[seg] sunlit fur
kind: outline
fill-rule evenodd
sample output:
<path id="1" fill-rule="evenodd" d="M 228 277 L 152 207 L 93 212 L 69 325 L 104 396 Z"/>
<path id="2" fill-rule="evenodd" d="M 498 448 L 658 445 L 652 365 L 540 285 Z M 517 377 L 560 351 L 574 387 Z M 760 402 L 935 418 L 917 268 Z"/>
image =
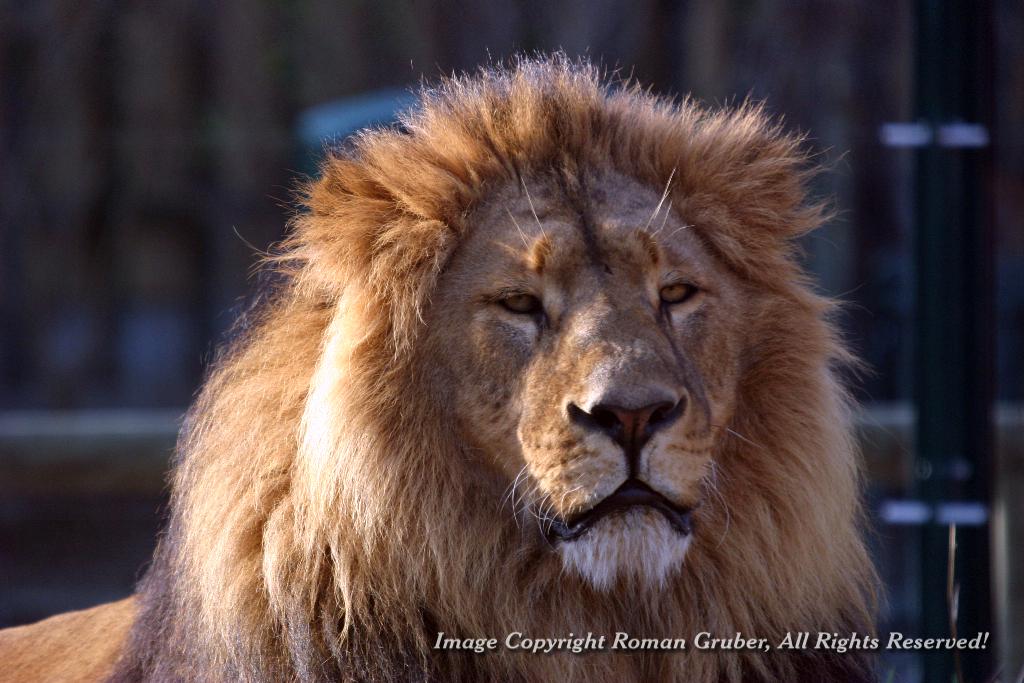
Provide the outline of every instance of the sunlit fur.
<path id="1" fill-rule="evenodd" d="M 555 58 L 491 69 L 429 89 L 396 129 L 365 132 L 328 157 L 274 266 L 282 281 L 246 316 L 236 342 L 221 353 L 185 425 L 176 458 L 170 523 L 140 593 L 140 614 L 118 676 L 122 680 L 345 680 L 650 681 L 853 680 L 858 658 L 786 652 L 697 652 L 529 656 L 506 651 L 474 655 L 431 650 L 436 633 L 498 637 L 514 630 L 535 636 L 626 631 L 641 637 L 688 637 L 704 629 L 727 637 L 735 632 L 780 640 L 785 631 L 861 631 L 873 627 L 873 573 L 860 534 L 859 472 L 850 431 L 848 402 L 833 367 L 850 360 L 828 321 L 831 303 L 812 292 L 796 262 L 794 239 L 821 223 L 822 207 L 805 201 L 808 162 L 799 139 L 785 134 L 755 105 L 720 111 L 656 98 L 636 86 L 608 87 L 592 68 Z M 670 176 L 669 201 L 715 255 L 764 301 L 749 317 L 735 412 L 716 440 L 713 469 L 685 560 L 655 582 L 619 582 L 602 591 L 551 560 L 552 549 L 530 544 L 499 498 L 512 482 L 496 473 L 491 481 L 469 468 L 487 453 L 465 453 L 444 414 L 445 395 L 423 390 L 438 359 L 424 351 L 434 289 L 452 253 L 472 227 L 467 218 L 492 189 L 565 164 L 611 168 L 660 194 Z"/>

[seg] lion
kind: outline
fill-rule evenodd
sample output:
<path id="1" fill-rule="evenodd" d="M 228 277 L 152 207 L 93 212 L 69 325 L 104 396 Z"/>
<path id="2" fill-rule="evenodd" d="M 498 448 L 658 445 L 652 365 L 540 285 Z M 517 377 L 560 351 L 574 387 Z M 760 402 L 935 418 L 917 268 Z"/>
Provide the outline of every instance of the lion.
<path id="1" fill-rule="evenodd" d="M 826 203 L 809 199 L 808 182 L 818 172 L 801 137 L 787 132 L 757 104 L 710 109 L 689 100 L 672 101 L 603 74 L 592 65 L 558 56 L 529 58 L 448 79 L 431 89 L 391 128 L 364 131 L 331 153 L 302 196 L 304 207 L 268 266 L 278 278 L 245 316 L 233 341 L 220 353 L 184 425 L 175 457 L 170 517 L 146 576 L 130 600 L 21 629 L 5 642 L 16 673 L 45 678 L 58 651 L 89 661 L 84 679 L 123 681 L 873 681 L 870 656 L 779 648 L 788 632 L 872 632 L 877 580 L 866 547 L 859 460 L 851 434 L 851 400 L 838 375 L 854 361 L 834 326 L 835 303 L 817 293 L 799 264 L 798 238 L 820 225 L 830 213 Z M 564 647 L 536 655 L 515 646 L 525 638 L 574 638 L 607 636 L 606 648 L 581 654 Z M 616 635 L 672 648 L 615 649 Z M 499 644 L 480 655 L 460 644 L 490 637 Z"/>

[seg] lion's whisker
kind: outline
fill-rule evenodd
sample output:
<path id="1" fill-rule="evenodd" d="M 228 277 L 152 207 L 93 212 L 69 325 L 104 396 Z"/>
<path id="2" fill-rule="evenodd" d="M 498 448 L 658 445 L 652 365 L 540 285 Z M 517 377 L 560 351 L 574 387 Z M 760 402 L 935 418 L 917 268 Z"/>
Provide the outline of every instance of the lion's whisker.
<path id="1" fill-rule="evenodd" d="M 523 470 L 521 470 L 519 475 L 517 475 L 514 485 L 513 491 L 518 490 L 520 477 L 527 472 L 528 466 L 524 466 Z M 519 504 L 523 503 L 525 498 L 532 493 L 532 491 L 528 493 L 520 491 Z M 513 496 L 513 502 L 512 504 L 514 508 L 518 506 L 516 502 Z"/>
<path id="2" fill-rule="evenodd" d="M 559 508 L 564 510 L 565 502 L 565 498 L 569 495 L 581 489 L 582 489 L 582 485 L 577 485 L 572 488 L 565 491 L 562 494 L 559 501 Z"/>
<path id="3" fill-rule="evenodd" d="M 728 535 L 731 525 L 731 513 L 727 501 L 719 489 L 718 476 L 718 468 L 715 461 L 711 461 L 709 466 L 711 471 L 709 476 L 704 480 L 709 493 L 714 495 L 718 499 L 725 514 L 725 527 L 716 546 L 716 550 L 721 547 Z"/>
<path id="4" fill-rule="evenodd" d="M 533 497 L 537 491 L 537 485 L 535 481 L 531 486 L 529 490 L 522 493 L 519 499 L 519 506 L 518 504 L 519 513 L 523 515 L 524 519 L 530 515 L 535 515 L 534 506 L 527 500 Z"/>
<path id="5" fill-rule="evenodd" d="M 759 448 L 766 449 L 763 445 L 752 440 L 740 433 L 728 427 L 725 427 L 721 425 L 711 425 L 717 429 L 721 429 L 749 444 Z"/>
<path id="6" fill-rule="evenodd" d="M 529 463 L 526 463 L 519 471 L 511 484 L 509 488 L 510 495 L 514 493 L 522 476 L 527 473 L 529 467 Z"/>
<path id="7" fill-rule="evenodd" d="M 545 494 L 538 505 L 535 505 L 534 516 L 538 519 L 542 533 L 547 534 L 550 530 L 555 520 L 555 506 L 554 501 L 550 495 Z M 548 528 L 543 528 L 546 522 Z"/>
<path id="8" fill-rule="evenodd" d="M 694 227 L 690 224 L 686 224 L 677 228 L 671 232 L 668 236 L 670 240 L 674 235 L 683 230 L 688 229 Z"/>
<path id="9" fill-rule="evenodd" d="M 512 221 L 518 232 L 522 240 L 525 248 L 529 249 L 529 243 L 527 238 L 524 232 L 511 212 L 507 207 L 505 210 L 509 217 Z"/>
<path id="10" fill-rule="evenodd" d="M 551 518 L 554 505 L 554 502 L 550 495 L 545 495 L 539 507 L 538 514 L 544 521 L 548 521 Z"/>
<path id="11" fill-rule="evenodd" d="M 660 234 L 663 230 L 671 213 L 672 205 L 671 199 L 668 204 L 664 215 L 661 223 L 657 230 L 653 234 L 652 232 L 652 237 L 655 237 Z"/>
<path id="12" fill-rule="evenodd" d="M 543 520 L 541 516 L 537 514 L 537 512 L 531 508 L 531 512 L 536 520 L 538 529 L 540 531 L 541 535 L 545 535 L 545 531 L 543 527 Z"/>
<path id="13" fill-rule="evenodd" d="M 504 506 L 504 505 L 510 497 L 515 485 L 515 480 L 513 480 L 506 488 L 503 492 L 502 497 L 498 505 L 499 509 Z"/>
<path id="14" fill-rule="evenodd" d="M 546 231 L 540 221 L 524 178 L 520 177 L 521 182 L 533 216 L 545 240 L 547 237 Z"/>
<path id="15" fill-rule="evenodd" d="M 520 469 L 509 488 L 507 495 L 503 497 L 502 503 L 500 507 L 503 507 L 506 501 L 509 501 L 512 509 L 512 515 L 517 527 L 521 529 L 520 517 L 521 511 L 517 511 L 519 503 L 523 501 L 524 495 L 520 495 L 519 502 L 517 502 L 516 495 L 519 485 L 520 480 L 528 471 L 528 463 Z"/>
<path id="16" fill-rule="evenodd" d="M 762 445 L 757 443 L 743 435 L 734 430 L 730 428 L 726 428 L 726 431 L 749 444 L 759 448 L 765 448 Z"/>
<path id="17" fill-rule="evenodd" d="M 646 230 L 654 219 L 660 212 L 662 206 L 668 195 L 672 181 L 676 172 L 676 168 L 673 168 L 672 172 L 671 172 L 660 199 L 654 210 L 643 229 Z"/>

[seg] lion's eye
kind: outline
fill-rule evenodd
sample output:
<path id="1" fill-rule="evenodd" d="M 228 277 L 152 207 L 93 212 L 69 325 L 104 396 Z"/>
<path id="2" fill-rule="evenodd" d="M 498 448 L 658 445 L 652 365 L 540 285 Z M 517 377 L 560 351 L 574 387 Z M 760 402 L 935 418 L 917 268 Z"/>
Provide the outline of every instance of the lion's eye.
<path id="1" fill-rule="evenodd" d="M 682 303 L 690 298 L 695 294 L 697 290 L 694 286 L 684 283 L 676 283 L 662 287 L 660 291 L 660 298 L 663 303 L 670 304 Z"/>
<path id="2" fill-rule="evenodd" d="M 522 293 L 511 295 L 501 299 L 500 303 L 509 311 L 520 314 L 533 314 L 541 311 L 541 303 L 539 299 L 533 295 Z"/>

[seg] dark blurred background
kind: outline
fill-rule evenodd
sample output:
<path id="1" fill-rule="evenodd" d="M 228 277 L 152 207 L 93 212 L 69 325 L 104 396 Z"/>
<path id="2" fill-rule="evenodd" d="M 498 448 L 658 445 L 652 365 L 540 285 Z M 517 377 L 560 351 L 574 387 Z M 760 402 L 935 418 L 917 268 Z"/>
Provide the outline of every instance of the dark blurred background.
<path id="1" fill-rule="evenodd" d="M 889 591 L 881 628 L 935 637 L 949 632 L 947 570 L 950 524 L 956 524 L 959 632 L 992 631 L 989 650 L 964 660 L 968 681 L 1014 680 L 1024 664 L 1024 90 L 1024 8 L 1018 0 L 967 1 L 739 0 L 676 3 L 667 0 L 519 2 L 153 0 L 149 2 L 8 2 L 0 3 L 0 627 L 127 595 L 151 552 L 165 499 L 164 473 L 180 417 L 200 382 L 205 362 L 251 290 L 258 252 L 282 237 L 296 180 L 313 171 L 325 145 L 369 124 L 389 122 L 418 83 L 525 51 L 563 49 L 632 75 L 662 94 L 691 94 L 713 105 L 760 98 L 791 127 L 806 131 L 831 171 L 816 190 L 835 197 L 840 217 L 805 241 L 807 261 L 825 291 L 848 302 L 843 321 L 848 340 L 874 370 L 855 382 L 863 404 L 859 432 L 869 469 L 875 551 Z M 948 655 L 888 653 L 884 668 L 897 681 L 948 681 L 955 664 Z"/>

